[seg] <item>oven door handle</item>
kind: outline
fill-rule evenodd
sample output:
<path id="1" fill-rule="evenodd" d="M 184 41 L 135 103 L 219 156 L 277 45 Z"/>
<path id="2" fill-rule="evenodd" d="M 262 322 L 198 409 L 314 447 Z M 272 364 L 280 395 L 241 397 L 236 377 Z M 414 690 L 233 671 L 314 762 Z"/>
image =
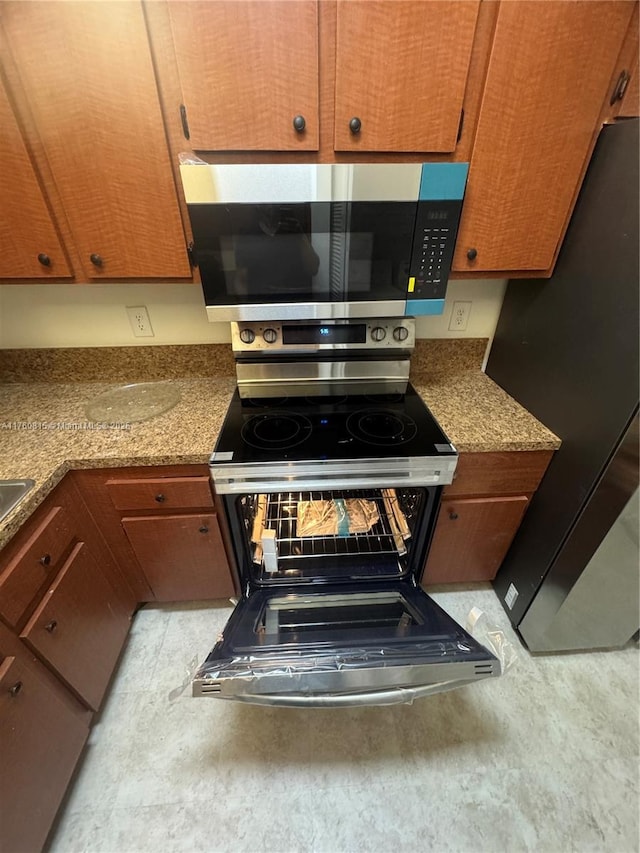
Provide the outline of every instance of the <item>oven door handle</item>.
<path id="1" fill-rule="evenodd" d="M 416 699 L 457 688 L 468 684 L 475 683 L 478 679 L 457 679 L 448 681 L 413 687 L 401 687 L 363 692 L 332 694 L 332 693 L 308 695 L 302 694 L 236 694 L 232 697 L 238 701 L 264 705 L 288 707 L 323 707 L 366 706 L 411 703 Z"/>

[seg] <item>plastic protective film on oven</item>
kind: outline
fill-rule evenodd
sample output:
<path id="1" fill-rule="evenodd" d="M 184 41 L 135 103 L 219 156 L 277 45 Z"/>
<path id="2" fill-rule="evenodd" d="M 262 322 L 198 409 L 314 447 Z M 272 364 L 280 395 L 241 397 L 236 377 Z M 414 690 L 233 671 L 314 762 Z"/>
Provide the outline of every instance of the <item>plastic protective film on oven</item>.
<path id="1" fill-rule="evenodd" d="M 442 313 L 468 171 L 467 163 L 395 164 L 256 164 L 214 165 L 182 159 L 181 175 L 193 231 L 195 254 L 200 272 L 209 319 L 238 321 L 417 315 Z"/>
<path id="2" fill-rule="evenodd" d="M 223 635 L 197 673 L 193 682 L 193 694 L 260 704 L 296 706 L 322 706 L 394 704 L 454 688 L 500 674 L 500 662 L 420 590 L 406 582 L 391 584 L 303 591 L 291 587 L 275 592 L 262 590 L 239 603 L 224 630 Z"/>

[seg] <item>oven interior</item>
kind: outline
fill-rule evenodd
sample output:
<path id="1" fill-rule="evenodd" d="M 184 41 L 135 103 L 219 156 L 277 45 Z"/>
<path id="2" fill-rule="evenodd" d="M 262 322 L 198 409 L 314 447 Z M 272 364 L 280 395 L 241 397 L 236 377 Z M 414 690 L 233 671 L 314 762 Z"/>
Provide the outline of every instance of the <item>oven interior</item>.
<path id="1" fill-rule="evenodd" d="M 235 501 L 235 515 L 240 528 L 249 580 L 260 585 L 296 582 L 399 579 L 407 575 L 417 565 L 417 555 L 423 546 L 427 521 L 433 512 L 437 488 L 375 488 L 351 490 L 292 491 L 241 495 Z M 387 608 L 394 619 L 397 602 Z"/>

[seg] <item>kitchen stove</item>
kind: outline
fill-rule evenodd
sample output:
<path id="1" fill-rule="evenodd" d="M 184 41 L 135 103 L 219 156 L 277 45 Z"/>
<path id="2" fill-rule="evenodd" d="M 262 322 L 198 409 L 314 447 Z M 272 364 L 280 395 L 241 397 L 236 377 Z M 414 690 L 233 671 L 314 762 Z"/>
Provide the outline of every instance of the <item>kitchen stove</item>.
<path id="1" fill-rule="evenodd" d="M 193 694 L 270 705 L 324 706 L 398 703 L 500 674 L 499 662 L 432 601 L 418 585 L 437 516 L 442 487 L 453 480 L 458 454 L 408 379 L 414 328 L 412 320 L 388 318 L 365 323 L 350 320 L 242 325 L 232 330 L 239 385 L 233 396 L 209 464 L 220 517 L 236 563 L 242 595 L 220 639 L 194 677 Z"/>

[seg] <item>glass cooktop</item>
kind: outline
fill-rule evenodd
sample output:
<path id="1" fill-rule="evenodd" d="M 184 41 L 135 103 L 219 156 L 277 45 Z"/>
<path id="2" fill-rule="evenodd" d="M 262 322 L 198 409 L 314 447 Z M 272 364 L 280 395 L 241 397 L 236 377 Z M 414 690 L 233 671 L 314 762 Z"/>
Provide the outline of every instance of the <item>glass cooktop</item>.
<path id="1" fill-rule="evenodd" d="M 255 463 L 279 461 L 360 459 L 374 457 L 419 457 L 450 454 L 455 455 L 454 449 L 429 410 L 412 386 L 408 385 L 405 395 L 381 395 L 292 398 L 241 399 L 236 389 L 232 399 L 215 448 L 214 461 L 241 463 Z"/>

